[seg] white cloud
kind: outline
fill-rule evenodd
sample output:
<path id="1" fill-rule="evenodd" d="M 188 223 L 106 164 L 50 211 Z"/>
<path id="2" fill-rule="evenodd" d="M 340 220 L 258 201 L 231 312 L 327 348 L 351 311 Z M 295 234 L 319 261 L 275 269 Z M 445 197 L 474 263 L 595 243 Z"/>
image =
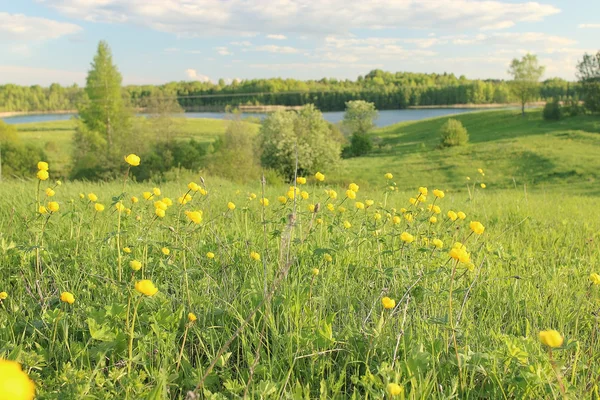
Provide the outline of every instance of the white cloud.
<path id="1" fill-rule="evenodd" d="M 22 14 L 11 14 L 4 12 L 0 12 L 0 42 L 12 42 L 16 41 L 39 42 L 64 36 L 80 32 L 82 28 L 74 24 L 61 22 L 44 18 L 27 16 Z"/>
<path id="2" fill-rule="evenodd" d="M 165 47 L 164 52 L 171 53 L 179 52 L 181 50 L 178 48 L 166 48 Z"/>
<path id="3" fill-rule="evenodd" d="M 284 35 L 280 34 L 268 34 L 266 37 L 270 39 L 277 40 L 285 40 L 288 38 Z"/>
<path id="4" fill-rule="evenodd" d="M 579 23 L 578 28 L 585 29 L 600 29 L 600 24 L 580 24 Z"/>
<path id="5" fill-rule="evenodd" d="M 284 54 L 292 54 L 297 53 L 300 51 L 298 49 L 288 46 L 265 45 L 264 45 L 260 46 L 258 46 L 253 49 L 255 51 Z"/>
<path id="6" fill-rule="evenodd" d="M 205 75 L 200 74 L 194 69 L 186 69 L 186 74 L 190 79 L 199 81 L 204 82 L 209 82 L 211 81 L 209 77 Z"/>
<path id="7" fill-rule="evenodd" d="M 492 30 L 497 30 L 506 29 L 511 27 L 515 25 L 515 21 L 499 21 L 499 22 L 484 26 L 481 28 L 479 28 L 483 31 Z"/>
<path id="8" fill-rule="evenodd" d="M 227 47 L 215 47 L 215 49 L 219 55 L 227 56 L 232 55 L 234 54 L 230 52 Z"/>
<path id="9" fill-rule="evenodd" d="M 561 11 L 551 4 L 521 0 L 379 0 L 375 2 L 360 0 L 322 0 L 318 1 L 298 0 L 230 0 L 226 2 L 218 0 L 40 0 L 66 15 L 84 20 L 120 23 L 125 22 L 148 26 L 158 31 L 169 32 L 183 36 L 207 36 L 219 34 L 232 34 L 250 36 L 260 33 L 272 35 L 271 32 L 323 35 L 345 33 L 357 29 L 409 28 L 454 30 L 467 28 L 480 29 L 492 26 L 499 28 L 506 27 L 508 20 L 512 23 L 539 21 Z"/>
<path id="10" fill-rule="evenodd" d="M 231 45 L 236 46 L 247 47 L 252 46 L 252 43 L 249 41 L 233 41 L 235 42 L 230 42 Z"/>
<path id="11" fill-rule="evenodd" d="M 284 71 L 289 72 L 295 69 L 299 70 L 314 69 L 320 70 L 323 69 L 351 69 L 368 70 L 378 68 L 382 68 L 384 64 L 379 64 L 375 63 L 371 64 L 344 64 L 332 62 L 328 63 L 324 62 L 319 62 L 317 63 L 280 63 L 258 64 L 249 64 L 248 67 L 255 69 L 259 69 L 277 71 Z"/>

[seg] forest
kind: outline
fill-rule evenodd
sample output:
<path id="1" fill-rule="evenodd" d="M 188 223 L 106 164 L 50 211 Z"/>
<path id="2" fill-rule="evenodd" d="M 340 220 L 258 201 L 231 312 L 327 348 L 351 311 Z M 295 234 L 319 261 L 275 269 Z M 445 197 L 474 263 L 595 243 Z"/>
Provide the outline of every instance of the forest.
<path id="1" fill-rule="evenodd" d="M 393 73 L 380 70 L 374 70 L 354 80 L 323 79 L 305 81 L 294 79 L 271 78 L 267 79 L 234 80 L 228 83 L 221 79 L 216 83 L 195 81 L 170 82 L 163 85 L 131 85 L 122 87 L 122 95 L 128 105 L 135 108 L 145 108 L 152 99 L 161 98 L 176 99 L 186 111 L 220 110 L 228 107 L 237 107 L 243 105 L 273 105 L 298 106 L 313 104 L 322 111 L 341 111 L 345 109 L 345 103 L 354 100 L 363 100 L 374 103 L 378 110 L 407 108 L 413 106 L 439 106 L 459 104 L 503 104 L 517 102 L 510 89 L 508 80 L 470 80 L 463 76 L 457 77 L 453 74 L 435 74 L 400 72 Z M 0 112 L 26 111 L 31 112 L 44 112 L 76 109 L 81 101 L 85 101 L 85 93 L 82 87 L 75 85 L 65 87 L 58 84 L 45 88 L 38 85 L 26 86 L 8 84 L 0 86 Z M 539 83 L 539 100 L 559 99 L 579 99 L 578 83 L 555 78 Z"/>

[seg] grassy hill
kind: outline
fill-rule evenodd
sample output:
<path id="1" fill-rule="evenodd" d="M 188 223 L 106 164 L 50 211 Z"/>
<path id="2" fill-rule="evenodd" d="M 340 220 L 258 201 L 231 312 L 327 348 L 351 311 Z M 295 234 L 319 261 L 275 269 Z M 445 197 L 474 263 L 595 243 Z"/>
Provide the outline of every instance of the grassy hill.
<path id="1" fill-rule="evenodd" d="M 565 183 L 568 190 L 583 193 L 600 195 L 600 189 L 596 183 L 600 176 L 600 116 L 579 116 L 556 122 L 543 121 L 540 110 L 529 110 L 524 117 L 514 110 L 502 110 L 471 113 L 453 116 L 469 130 L 470 142 L 466 147 L 440 149 L 440 127 L 447 121 L 446 117 L 397 124 L 374 131 L 373 136 L 379 148 L 371 155 L 343 161 L 339 173 L 343 181 L 357 179 L 366 184 L 389 171 L 395 174 L 396 181 L 401 188 L 413 188 L 427 182 L 435 182 L 448 189 L 466 189 L 466 176 L 472 177 L 470 184 L 484 182 L 489 189 L 528 185 L 540 188 Z M 483 178 L 475 171 L 482 167 L 486 174 Z"/>

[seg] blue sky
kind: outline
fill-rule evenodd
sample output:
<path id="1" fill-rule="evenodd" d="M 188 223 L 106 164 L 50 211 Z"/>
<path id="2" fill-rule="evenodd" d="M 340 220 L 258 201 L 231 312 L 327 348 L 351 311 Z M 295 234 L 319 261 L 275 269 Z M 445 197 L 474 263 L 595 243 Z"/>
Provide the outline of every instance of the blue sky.
<path id="1" fill-rule="evenodd" d="M 47 85 L 53 82 L 83 84 L 99 39 L 108 41 L 126 84 L 153 84 L 184 80 L 225 80 L 276 77 L 307 79 L 330 77 L 353 79 L 376 68 L 392 71 L 452 73 L 473 78 L 507 78 L 506 71 L 510 60 L 529 52 L 536 54 L 547 69 L 545 77 L 575 78 L 575 66 L 582 53 L 600 51 L 600 0 L 485 0 L 108 0 L 0 0 L 0 83 L 35 84 Z"/>

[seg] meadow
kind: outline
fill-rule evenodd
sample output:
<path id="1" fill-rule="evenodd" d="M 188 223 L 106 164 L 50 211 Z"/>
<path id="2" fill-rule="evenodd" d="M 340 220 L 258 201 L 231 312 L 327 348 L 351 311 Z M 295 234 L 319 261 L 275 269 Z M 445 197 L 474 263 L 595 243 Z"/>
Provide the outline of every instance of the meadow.
<path id="1" fill-rule="evenodd" d="M 524 119 L 509 110 L 457 115 L 470 132 L 470 145 L 455 149 L 439 149 L 438 130 L 447 117 L 401 124 L 375 130 L 378 147 L 374 155 L 341 161 L 341 165 L 287 184 L 235 184 L 214 176 L 178 174 L 168 183 L 138 183 L 129 179 L 131 166 L 123 160 L 123 179 L 104 183 L 57 181 L 58 172 L 68 164 L 69 151 L 50 153 L 49 175 L 0 183 L 0 357 L 18 361 L 35 384 L 37 399 L 227 399 L 232 398 L 319 399 L 505 399 L 600 398 L 598 324 L 600 305 L 600 199 L 597 184 L 600 119 L 585 115 L 553 123 L 542 121 L 539 110 L 531 110 Z M 73 133 L 73 121 L 18 126 L 23 139 L 42 143 L 54 140 L 61 151 Z M 223 121 L 191 121 L 199 126 L 185 128 L 198 140 L 212 141 L 224 132 Z"/>

